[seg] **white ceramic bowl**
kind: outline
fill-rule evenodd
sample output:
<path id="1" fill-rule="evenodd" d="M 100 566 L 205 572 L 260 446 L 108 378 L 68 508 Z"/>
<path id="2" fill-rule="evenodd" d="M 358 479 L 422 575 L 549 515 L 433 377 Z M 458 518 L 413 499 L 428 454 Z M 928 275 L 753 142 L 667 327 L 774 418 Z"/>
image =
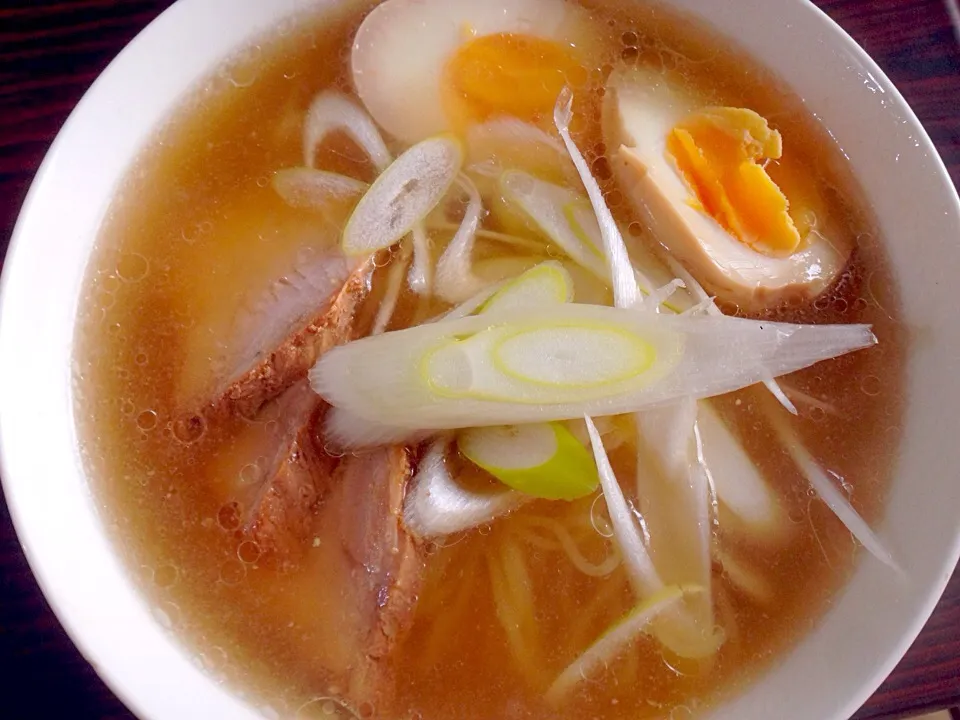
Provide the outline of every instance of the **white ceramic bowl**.
<path id="1" fill-rule="evenodd" d="M 316 0 L 179 0 L 124 50 L 83 99 L 49 152 L 25 203 L 4 268 L 0 320 L 0 441 L 4 487 L 14 521 L 32 567 L 50 603 L 75 643 L 115 692 L 142 718 L 153 720 L 225 719 L 250 720 L 263 715 L 202 674 L 135 591 L 104 535 L 79 461 L 71 393 L 72 338 L 80 287 L 92 245 L 115 188 L 136 155 L 177 102 L 224 58 L 293 13 L 318 4 Z M 960 483 L 956 482 L 960 451 L 953 425 L 942 420 L 960 404 L 960 385 L 953 369 L 960 352 L 960 324 L 954 317 L 956 279 L 960 274 L 960 204 L 947 173 L 919 122 L 883 73 L 849 37 L 806 0 L 673 0 L 674 4 L 699 15 L 785 79 L 832 132 L 850 162 L 878 216 L 902 293 L 904 318 L 918 339 L 909 350 L 905 436 L 886 515 L 878 531 L 909 573 L 907 582 L 895 582 L 887 569 L 866 556 L 821 623 L 777 666 L 741 697 L 716 710 L 717 719 L 846 720 L 890 672 L 926 621 L 952 572 L 960 550 Z"/>

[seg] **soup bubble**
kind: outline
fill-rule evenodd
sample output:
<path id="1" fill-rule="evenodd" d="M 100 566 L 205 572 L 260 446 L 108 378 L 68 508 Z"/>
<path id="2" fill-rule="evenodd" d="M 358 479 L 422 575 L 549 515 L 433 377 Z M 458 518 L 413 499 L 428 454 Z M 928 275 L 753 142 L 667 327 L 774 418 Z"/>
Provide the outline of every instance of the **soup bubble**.
<path id="1" fill-rule="evenodd" d="M 246 575 L 246 566 L 238 560 L 229 560 L 220 567 L 219 580 L 224 584 L 230 586 L 236 585 L 243 581 Z"/>
<path id="2" fill-rule="evenodd" d="M 261 555 L 261 551 L 260 547 L 256 542 L 250 541 L 246 541 L 241 543 L 238 549 L 237 554 L 240 560 L 247 564 L 252 564 L 257 562 Z"/>
<path id="3" fill-rule="evenodd" d="M 206 428 L 206 424 L 204 418 L 199 415 L 192 415 L 179 418 L 173 423 L 173 433 L 177 440 L 185 444 L 191 444 L 197 442 L 203 435 Z"/>
<path id="4" fill-rule="evenodd" d="M 239 478 L 242 485 L 250 485 L 255 484 L 261 480 L 263 474 L 260 467 L 256 464 L 250 463 L 240 469 Z"/>
<path id="5" fill-rule="evenodd" d="M 246 88 L 252 86 L 258 78 L 260 70 L 262 54 L 262 49 L 258 44 L 239 54 L 233 63 L 226 68 L 222 73 L 225 79 L 236 88 Z"/>
<path id="6" fill-rule="evenodd" d="M 137 424 L 140 429 L 144 431 L 148 431 L 152 430 L 156 427 L 158 420 L 158 416 L 155 410 L 147 410 L 140 413 L 137 418 Z"/>
<path id="7" fill-rule="evenodd" d="M 126 253 L 121 255 L 117 263 L 117 274 L 122 281 L 129 283 L 135 283 L 141 281 L 149 274 L 150 266 L 149 261 L 143 256 L 137 253 Z"/>
<path id="8" fill-rule="evenodd" d="M 236 530 L 240 527 L 242 515 L 242 511 L 238 502 L 227 502 L 219 509 L 217 517 L 220 527 L 228 531 Z"/>
<path id="9" fill-rule="evenodd" d="M 154 583 L 161 588 L 167 588 L 171 587 L 177 582 L 179 574 L 178 568 L 173 565 L 165 565 L 158 568 L 154 571 Z"/>
<path id="10" fill-rule="evenodd" d="M 882 389 L 882 382 L 879 377 L 873 375 L 869 375 L 862 379 L 860 386 L 863 393 L 868 396 L 873 397 L 879 395 Z"/>

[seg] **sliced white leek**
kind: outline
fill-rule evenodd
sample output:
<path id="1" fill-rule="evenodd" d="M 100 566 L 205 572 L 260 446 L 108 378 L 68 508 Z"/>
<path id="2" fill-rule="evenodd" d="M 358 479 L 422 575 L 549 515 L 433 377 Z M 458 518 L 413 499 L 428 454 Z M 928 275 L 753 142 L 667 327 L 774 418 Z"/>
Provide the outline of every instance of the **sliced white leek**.
<path id="1" fill-rule="evenodd" d="M 366 255 L 393 245 L 414 229 L 442 199 L 459 172 L 462 161 L 462 148 L 455 138 L 446 135 L 425 140 L 410 148 L 394 161 L 377 179 L 357 205 L 343 232 L 341 243 L 344 252 L 349 255 Z"/>
<path id="2" fill-rule="evenodd" d="M 404 505 L 403 521 L 408 530 L 416 537 L 429 539 L 467 530 L 492 521 L 520 507 L 530 501 L 532 497 L 500 485 L 487 491 L 466 488 L 451 477 L 445 457 L 451 443 L 447 438 L 440 438 L 431 443 L 407 494 Z"/>
<path id="3" fill-rule="evenodd" d="M 889 550 L 852 505 L 806 448 L 785 419 L 775 410 L 771 410 L 767 415 L 780 440 L 798 467 L 808 480 L 811 486 L 823 501 L 866 550 L 881 562 L 902 575 L 903 571 Z"/>
<path id="4" fill-rule="evenodd" d="M 445 313 L 434 319 L 434 322 L 453 321 L 475 314 L 505 283 L 501 281 L 493 284 L 480 291 L 470 298 Z"/>
<path id="5" fill-rule="evenodd" d="M 405 240 L 401 245 L 388 273 L 383 299 L 381 300 L 373 326 L 371 330 L 371 335 L 377 335 L 383 333 L 387 328 L 394 315 L 404 283 L 405 276 L 413 253 L 413 244 Z"/>
<path id="6" fill-rule="evenodd" d="M 341 174 L 323 171 L 305 167 L 282 169 L 272 177 L 273 188 L 286 204 L 294 208 L 319 211 L 325 209 L 332 202 L 343 202 L 359 197 L 370 187 L 365 183 Z"/>
<path id="7" fill-rule="evenodd" d="M 504 173 L 500 179 L 500 187 L 504 197 L 521 208 L 549 239 L 574 260 L 606 282 L 610 275 L 602 253 L 585 238 L 579 236 L 571 223 L 570 209 L 583 202 L 582 196 L 566 188 L 548 183 L 521 171 L 512 170 Z"/>
<path id="8" fill-rule="evenodd" d="M 471 165 L 485 164 L 492 167 L 510 167 L 521 168 L 538 176 L 551 179 L 576 178 L 576 171 L 559 139 L 536 126 L 508 116 L 501 116 L 480 124 L 470 126 L 466 133 L 466 143 Z"/>
<path id="9" fill-rule="evenodd" d="M 663 644 L 682 657 L 707 657 L 718 648 L 713 634 L 714 622 L 711 588 L 711 499 L 708 478 L 697 432 L 697 402 L 692 398 L 684 398 L 674 403 L 635 414 L 640 437 L 637 456 L 637 493 L 640 514 L 644 520 L 651 557 L 663 582 L 667 584 L 696 584 L 706 589 L 704 594 L 686 600 L 684 616 L 656 624 L 656 634 Z"/>
<path id="10" fill-rule="evenodd" d="M 692 274 L 684 268 L 682 264 L 672 258 L 668 257 L 668 263 L 672 271 L 684 282 L 685 286 L 702 307 L 706 313 L 718 317 L 722 312 L 717 306 L 713 298 L 709 296 Z M 794 415 L 798 414 L 796 407 L 783 391 L 772 376 L 769 375 L 763 379 L 763 384 L 785 409 Z"/>
<path id="11" fill-rule="evenodd" d="M 573 500 L 594 493 L 598 484 L 597 470 L 588 452 L 561 423 L 536 423 L 513 426 L 503 426 L 468 429 L 458 435 L 458 445 L 464 456 L 508 486 L 529 496 L 554 500 Z"/>
<path id="12" fill-rule="evenodd" d="M 619 229 L 604 199 L 602 190 L 591 174 L 585 159 L 572 139 L 569 129 L 573 114 L 572 110 L 573 94 L 569 88 L 565 87 L 558 97 L 554 112 L 554 122 L 582 181 L 594 211 L 601 235 L 603 255 L 612 283 L 616 307 L 627 308 L 642 305 L 643 300 L 636 282 L 635 270 L 632 265 Z"/>
<path id="13" fill-rule="evenodd" d="M 512 311 L 520 312 L 532 307 L 546 307 L 572 302 L 574 293 L 573 279 L 564 267 L 556 261 L 548 261 L 540 264 L 501 286 L 480 308 L 480 312 L 495 312 L 504 313 Z"/>
<path id="14" fill-rule="evenodd" d="M 717 550 L 715 554 L 717 559 L 721 565 L 725 576 L 730 585 L 742 595 L 761 605 L 767 605 L 773 601 L 775 594 L 774 589 L 766 579 L 751 568 L 743 564 L 731 554 L 722 550 Z"/>
<path id="15" fill-rule="evenodd" d="M 642 602 L 602 635 L 558 676 L 547 692 L 546 699 L 551 705 L 557 705 L 577 686 L 595 676 L 600 669 L 606 667 L 642 635 L 647 631 L 652 622 L 666 610 L 677 605 L 684 596 L 685 591 L 678 586 L 671 586 L 663 589 Z"/>
<path id="16" fill-rule="evenodd" d="M 654 595 L 663 589 L 663 584 L 648 553 L 635 517 L 621 489 L 596 426 L 590 417 L 584 416 L 603 493 L 604 500 L 607 506 L 613 530 L 613 536 L 619 548 L 631 584 L 636 594 L 642 597 Z"/>
<path id="17" fill-rule="evenodd" d="M 781 537 L 787 532 L 789 525 L 786 516 L 773 491 L 754 462 L 738 440 L 709 403 L 701 402 L 698 411 L 698 425 L 701 437 L 704 459 L 709 470 L 712 483 L 720 504 L 721 526 L 724 530 L 736 530 L 753 538 L 774 539 Z"/>
<path id="18" fill-rule="evenodd" d="M 876 343 L 867 325 L 805 326 L 722 317 L 700 318 L 658 315 L 598 306 L 566 304 L 557 307 L 486 313 L 453 321 L 433 323 L 352 342 L 326 352 L 310 374 L 314 389 L 331 404 L 380 423 L 418 430 L 514 424 L 633 412 L 688 396 L 702 398 L 729 392 L 754 384 L 767 373 L 782 374 Z"/>
<path id="19" fill-rule="evenodd" d="M 328 135 L 335 131 L 343 131 L 361 148 L 368 154 L 379 172 L 383 172 L 391 162 L 392 158 L 375 124 L 368 114 L 345 95 L 334 91 L 323 91 L 312 102 L 306 117 L 303 141 L 304 162 L 307 167 L 314 167 L 316 151 Z"/>
<path id="20" fill-rule="evenodd" d="M 681 339 L 677 337 L 647 335 L 632 331 L 628 326 L 599 322 L 577 323 L 554 321 L 519 323 L 504 322 L 466 337 L 455 336 L 429 350 L 419 362 L 422 382 L 438 397 L 501 401 L 528 404 L 559 402 L 580 402 L 609 395 L 614 387 L 626 392 L 656 380 L 674 365 L 680 353 Z"/>
<path id="21" fill-rule="evenodd" d="M 432 293 L 433 281 L 433 270 L 430 238 L 422 222 L 416 221 L 411 230 L 413 249 L 413 259 L 408 276 L 408 283 L 411 289 L 419 295 L 428 296 Z"/>
<path id="22" fill-rule="evenodd" d="M 479 192 L 475 184 L 466 175 L 460 175 L 457 181 L 468 197 L 468 203 L 462 221 L 450 243 L 437 263 L 436 276 L 436 293 L 442 299 L 452 304 L 463 302 L 481 290 L 487 284 L 475 275 L 472 268 L 472 253 L 483 209 Z"/>

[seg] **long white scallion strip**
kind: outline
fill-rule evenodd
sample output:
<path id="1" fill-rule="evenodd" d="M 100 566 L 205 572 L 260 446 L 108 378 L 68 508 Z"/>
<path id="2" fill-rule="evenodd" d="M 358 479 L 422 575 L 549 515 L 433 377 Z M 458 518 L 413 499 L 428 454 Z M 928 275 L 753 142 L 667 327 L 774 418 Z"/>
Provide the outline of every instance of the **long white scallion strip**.
<path id="1" fill-rule="evenodd" d="M 313 100 L 306 117 L 303 140 L 304 164 L 308 167 L 314 167 L 316 151 L 327 136 L 337 130 L 345 132 L 370 157 L 378 172 L 382 172 L 390 165 L 392 158 L 375 124 L 368 114 L 345 95 L 334 91 L 323 91 Z"/>
<path id="2" fill-rule="evenodd" d="M 632 585 L 637 593 L 643 596 L 648 596 L 661 590 L 663 585 L 646 548 L 633 514 L 623 494 L 612 468 L 599 433 L 592 419 L 588 416 L 584 416 L 591 443 L 603 493 L 612 525 L 615 539 L 619 548 Z"/>
<path id="3" fill-rule="evenodd" d="M 661 613 L 677 604 L 684 597 L 684 590 L 678 586 L 671 586 L 661 590 L 635 608 L 601 636 L 560 674 L 545 694 L 547 702 L 556 706 L 575 688 L 581 683 L 590 679 L 600 668 L 608 666 L 619 655 L 648 630 L 649 626 Z"/>
<path id="4" fill-rule="evenodd" d="M 445 135 L 425 140 L 409 148 L 381 174 L 359 202 L 344 229 L 341 240 L 342 248 L 347 255 L 367 255 L 393 245 L 413 230 L 442 199 L 459 172 L 463 158 L 461 146 L 456 139 Z"/>
<path id="5" fill-rule="evenodd" d="M 637 448 L 637 497 L 649 548 L 661 578 L 665 584 L 694 584 L 705 588 L 704 594 L 687 602 L 684 612 L 664 623 L 659 623 L 655 633 L 661 642 L 680 657 L 709 657 L 718 647 L 717 638 L 711 635 L 714 625 L 714 611 L 710 589 L 712 578 L 710 547 L 712 529 L 709 478 L 697 424 L 699 403 L 687 396 L 672 403 L 635 415 L 639 437 Z"/>
<path id="6" fill-rule="evenodd" d="M 695 278 L 674 258 L 668 256 L 667 260 L 672 272 L 679 278 L 684 281 L 686 287 L 703 307 L 708 314 L 716 316 L 723 314 L 714 301 Z M 763 384 L 769 391 L 787 411 L 794 415 L 798 414 L 796 407 L 783 391 L 772 376 L 763 379 Z"/>
<path id="7" fill-rule="evenodd" d="M 534 498 L 502 486 L 497 486 L 488 491 L 471 490 L 464 487 L 451 476 L 446 464 L 446 457 L 450 444 L 449 438 L 438 438 L 430 444 L 405 500 L 403 516 L 403 523 L 414 536 L 425 539 L 434 538 L 467 530 L 490 522 L 519 508 Z"/>
<path id="8" fill-rule="evenodd" d="M 635 412 L 687 396 L 701 398 L 726 393 L 754 384 L 769 372 L 785 374 L 877 342 L 866 325 L 812 326 L 764 322 L 727 317 L 689 318 L 578 304 L 466 317 L 455 321 L 433 323 L 356 341 L 326 352 L 310 374 L 314 389 L 335 406 L 380 423 L 407 427 L 413 430 L 455 428 L 570 419 L 582 416 Z"/>
<path id="9" fill-rule="evenodd" d="M 580 176 L 594 210 L 599 226 L 605 254 L 609 262 L 616 307 L 626 308 L 643 304 L 643 299 L 636 282 L 636 277 L 617 224 L 605 202 L 601 188 L 591 174 L 585 159 L 572 139 L 569 129 L 573 114 L 572 108 L 573 94 L 569 88 L 564 88 L 557 100 L 554 112 L 554 122 Z"/>
<path id="10" fill-rule="evenodd" d="M 549 134 L 537 126 L 509 116 L 502 116 L 469 127 L 466 134 L 467 144 L 471 155 L 482 162 L 500 156 L 515 160 L 535 155 L 539 165 L 548 165 L 559 174 L 572 175 L 576 172 L 570 164 L 566 151 L 557 138 Z"/>
<path id="11" fill-rule="evenodd" d="M 413 251 L 413 259 L 408 278 L 410 288 L 419 295 L 428 296 L 432 293 L 433 285 L 433 270 L 430 237 L 423 223 L 419 221 L 413 225 L 411 232 Z"/>
<path id="12" fill-rule="evenodd" d="M 474 182 L 465 175 L 461 174 L 456 181 L 468 196 L 468 202 L 462 221 L 449 245 L 438 262 L 436 272 L 436 293 L 441 299 L 453 304 L 463 302 L 481 290 L 486 284 L 472 272 L 472 253 L 483 210 L 480 194 Z"/>
<path id="13" fill-rule="evenodd" d="M 380 303 L 370 335 L 378 335 L 383 333 L 389 324 L 395 312 L 403 286 L 405 277 L 412 253 L 412 245 L 407 241 L 403 241 L 389 271 L 383 298 Z"/>
<path id="14" fill-rule="evenodd" d="M 326 208 L 330 202 L 342 202 L 362 195 L 369 187 L 366 183 L 341 174 L 323 171 L 305 167 L 283 169 L 275 173 L 272 179 L 273 188 L 286 204 L 293 208 L 318 211 Z"/>
<path id="15" fill-rule="evenodd" d="M 520 170 L 509 170 L 500 176 L 500 188 L 505 198 L 519 207 L 546 234 L 548 238 L 575 261 L 604 281 L 609 280 L 609 273 L 603 258 L 589 242 L 578 236 L 563 209 L 581 199 L 576 193 L 566 188 L 548 183 Z"/>
<path id="16" fill-rule="evenodd" d="M 713 627 L 712 599 L 709 592 L 710 572 L 709 538 L 710 534 L 708 472 L 703 459 L 696 424 L 696 401 L 688 395 L 651 413 L 637 412 L 636 417 L 641 438 L 664 429 L 676 437 L 672 453 L 656 442 L 651 449 L 660 458 L 661 472 L 645 478 L 643 464 L 639 464 L 638 481 L 649 480 L 647 500 L 656 504 L 651 515 L 671 517 L 671 525 L 660 528 L 650 539 L 667 559 L 667 570 L 676 577 L 666 579 L 702 583 L 707 591 L 702 601 L 658 628 L 657 633 L 660 641 L 682 656 L 705 657 L 715 651 L 717 644 L 709 634 Z M 656 291 L 651 286 L 649 296 L 645 301 L 639 291 L 637 270 L 633 267 L 623 238 L 605 202 L 601 191 L 569 133 L 569 125 L 572 115 L 572 96 L 567 88 L 558 100 L 555 112 L 555 122 L 577 168 L 591 201 L 608 265 L 617 308 L 659 311 L 660 306 L 679 288 L 684 286 L 682 279 L 676 279 Z M 634 579 L 635 592 L 642 597 L 652 591 Z M 578 223 L 588 234 L 591 226 L 589 217 L 582 217 Z M 599 440 L 594 428 L 590 435 L 595 448 Z M 677 537 L 677 526 L 682 527 L 682 537 Z M 678 492 L 666 492 L 667 484 Z M 649 280 L 639 278 L 650 287 Z M 588 430 L 593 426 L 588 418 Z"/>
<path id="17" fill-rule="evenodd" d="M 605 248 L 597 218 L 590 202 L 572 204 L 567 207 L 569 219 L 576 235 L 586 240 L 592 246 L 597 248 L 600 253 L 605 253 Z M 640 291 L 645 295 L 651 295 L 655 290 L 655 283 L 638 267 L 634 265 L 633 272 Z M 658 310 L 659 304 L 654 303 L 655 298 L 646 297 L 644 303 L 645 309 Z M 623 239 L 622 232 L 619 236 L 624 255 L 629 258 L 629 252 Z M 618 251 L 616 258 L 608 261 L 608 265 L 620 261 L 621 255 Z M 605 282 L 611 282 L 611 274 L 608 269 L 604 276 Z M 667 282 L 661 290 L 668 288 L 672 284 Z M 629 301 L 630 296 L 620 299 Z"/>
<path id="18" fill-rule="evenodd" d="M 863 547 L 877 559 L 902 576 L 904 572 L 892 554 L 873 531 L 806 448 L 786 421 L 775 412 L 769 412 L 768 417 L 781 442 L 818 495 Z"/>
<path id="19" fill-rule="evenodd" d="M 702 441 L 704 458 L 709 469 L 714 490 L 721 505 L 735 516 L 737 522 L 732 529 L 738 529 L 741 525 L 753 539 L 778 538 L 787 530 L 788 522 L 773 490 L 764 478 L 756 464 L 710 404 L 702 401 L 698 409 L 698 426 Z"/>
<path id="20" fill-rule="evenodd" d="M 739 593 L 760 605 L 768 605 L 773 599 L 775 595 L 774 589 L 766 579 L 751 568 L 743 564 L 730 553 L 718 548 L 715 552 L 715 559 L 719 562 L 728 581 Z"/>

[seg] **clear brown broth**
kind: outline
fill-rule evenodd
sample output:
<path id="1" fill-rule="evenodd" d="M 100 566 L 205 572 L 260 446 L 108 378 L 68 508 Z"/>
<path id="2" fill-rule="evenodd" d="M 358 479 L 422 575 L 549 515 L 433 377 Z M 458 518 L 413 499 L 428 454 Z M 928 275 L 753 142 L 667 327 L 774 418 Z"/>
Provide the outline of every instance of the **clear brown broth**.
<path id="1" fill-rule="evenodd" d="M 211 362 L 249 290 L 282 275 L 301 252 L 337 242 L 337 227 L 285 206 L 268 185 L 274 170 L 299 164 L 301 119 L 313 94 L 330 85 L 349 91 L 347 61 L 350 38 L 370 3 L 351 3 L 339 14 L 305 18 L 284 33 L 265 38 L 210 78 L 166 124 L 127 176 L 106 219 L 85 287 L 76 346 L 76 410 L 93 490 L 115 545 L 151 603 L 204 667 L 287 718 L 312 699 L 338 693 L 324 667 L 337 627 L 337 578 L 325 576 L 325 554 L 339 528 L 323 528 L 302 568 L 288 573 L 261 559 L 237 529 L 243 481 L 257 474 L 242 455 L 246 422 L 209 426 L 198 441 L 185 444 L 175 431 L 184 395 L 208 384 Z M 760 570 L 774 590 L 773 601 L 761 607 L 736 593 L 718 568 L 719 619 L 730 637 L 713 662 L 693 666 L 664 657 L 652 641 L 643 641 L 556 712 L 542 703 L 542 685 L 632 604 L 622 569 L 601 580 L 577 573 L 563 554 L 518 542 L 524 518 L 589 516 L 590 504 L 540 504 L 443 547 L 432 547 L 429 574 L 413 632 L 397 656 L 401 718 L 563 717 L 628 718 L 692 717 L 759 674 L 815 624 L 861 555 L 849 534 L 810 491 L 763 421 L 757 392 L 745 391 L 716 401 L 778 492 L 793 528 L 789 543 L 781 547 L 739 541 L 719 530 L 720 544 Z M 903 344 L 896 293 L 869 211 L 830 136 L 774 78 L 697 24 L 649 4 L 585 1 L 607 32 L 611 65 L 622 56 L 677 69 L 709 98 L 758 110 L 782 131 L 787 148 L 811 167 L 828 202 L 833 230 L 858 243 L 854 259 L 840 283 L 813 305 L 778 309 L 769 315 L 791 321 L 873 323 L 879 346 L 788 377 L 789 384 L 832 405 L 838 414 L 802 402 L 796 426 L 818 458 L 847 481 L 855 507 L 869 520 L 879 519 L 900 432 Z M 512 660 L 485 573 L 486 555 L 517 541 L 524 550 L 536 603 L 538 661 L 526 672 Z M 321 166 L 369 179 L 373 171 L 347 142 L 327 148 Z M 597 148 L 599 93 L 592 96 L 593 119 L 578 137 L 582 147 Z M 595 559 L 610 549 L 596 533 L 583 542 Z M 618 216 L 632 222 L 610 181 L 606 190 Z M 630 451 L 613 455 L 618 471 L 632 474 Z M 323 717 L 321 704 L 313 703 L 299 717 Z M 603 178 L 604 157 L 593 152 L 594 167 Z"/>

